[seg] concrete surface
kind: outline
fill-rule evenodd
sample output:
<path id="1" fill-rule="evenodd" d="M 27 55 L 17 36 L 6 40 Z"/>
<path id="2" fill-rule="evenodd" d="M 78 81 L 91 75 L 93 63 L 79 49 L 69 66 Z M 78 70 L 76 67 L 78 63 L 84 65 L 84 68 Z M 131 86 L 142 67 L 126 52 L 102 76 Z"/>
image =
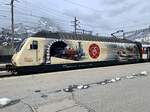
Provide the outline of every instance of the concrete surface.
<path id="1" fill-rule="evenodd" d="M 67 71 L 50 73 L 39 74 L 37 75 L 23 76 L 4 78 L 0 79 L 0 98 L 4 97 L 9 98 L 13 100 L 20 99 L 20 102 L 13 103 L 2 108 L 0 108 L 0 112 L 134 112 L 132 111 L 141 112 L 149 112 L 150 102 L 150 63 L 140 63 L 142 64 L 122 65 L 120 66 L 106 67 L 87 69 Z M 106 85 L 101 85 L 95 84 L 91 85 L 88 89 L 80 90 L 76 90 L 73 92 L 67 92 L 61 91 L 70 85 L 77 84 L 77 85 L 84 84 L 89 84 L 101 81 L 107 79 L 126 76 L 142 72 L 143 71 L 147 71 L 149 76 L 144 77 L 144 76 L 131 79 L 124 79 L 119 81 L 115 83 L 111 83 Z"/>

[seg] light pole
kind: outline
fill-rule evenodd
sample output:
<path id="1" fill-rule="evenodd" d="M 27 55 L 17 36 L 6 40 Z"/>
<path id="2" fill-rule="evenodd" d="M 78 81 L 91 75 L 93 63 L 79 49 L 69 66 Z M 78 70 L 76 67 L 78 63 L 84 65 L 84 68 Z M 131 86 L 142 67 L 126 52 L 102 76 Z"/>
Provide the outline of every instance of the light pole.
<path id="1" fill-rule="evenodd" d="M 11 25 L 12 37 L 12 49 L 14 49 L 14 0 L 11 0 L 10 6 L 11 4 Z"/>

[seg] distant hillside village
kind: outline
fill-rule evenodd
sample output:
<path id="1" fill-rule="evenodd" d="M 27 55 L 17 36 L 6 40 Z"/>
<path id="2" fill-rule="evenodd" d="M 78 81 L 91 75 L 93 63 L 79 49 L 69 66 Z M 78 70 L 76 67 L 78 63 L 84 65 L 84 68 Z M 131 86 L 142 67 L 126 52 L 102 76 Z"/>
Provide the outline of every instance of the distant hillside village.
<path id="1" fill-rule="evenodd" d="M 0 33 L 0 45 L 3 46 L 9 46 L 11 43 L 12 39 L 11 30 L 3 28 L 2 29 Z M 20 33 L 22 34 L 15 33 L 14 38 L 15 36 L 14 40 L 16 44 L 17 43 L 21 41 L 22 39 L 27 37 L 29 35 L 26 33 Z"/>
<path id="2" fill-rule="evenodd" d="M 43 30 L 54 31 L 58 31 L 59 29 L 60 28 L 56 25 L 48 18 L 41 17 L 39 21 L 38 21 L 36 25 L 32 26 L 22 24 L 24 23 L 19 23 L 14 25 L 14 42 L 15 46 L 19 43 L 25 38 L 26 38 L 39 31 Z M 8 27 L 10 28 L 1 28 L 0 31 L 0 55 L 8 55 L 12 53 L 11 44 L 12 38 L 11 31 L 10 29 L 12 28 Z"/>
<path id="3" fill-rule="evenodd" d="M 0 32 L 0 55 L 11 55 L 12 53 L 12 52 L 11 49 L 12 51 L 11 47 L 12 37 L 11 30 L 9 29 L 2 28 Z M 14 37 L 14 44 L 15 46 L 21 42 L 23 40 L 21 39 L 27 38 L 29 34 L 27 33 L 19 33 L 15 32 Z"/>

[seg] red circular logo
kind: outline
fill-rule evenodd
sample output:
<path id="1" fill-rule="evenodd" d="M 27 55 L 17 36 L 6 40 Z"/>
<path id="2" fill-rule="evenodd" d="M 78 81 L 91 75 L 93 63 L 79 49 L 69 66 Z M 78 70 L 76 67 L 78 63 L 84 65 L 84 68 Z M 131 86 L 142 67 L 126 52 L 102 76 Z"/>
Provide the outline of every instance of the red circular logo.
<path id="1" fill-rule="evenodd" d="M 100 53 L 100 49 L 98 45 L 96 44 L 91 44 L 89 47 L 89 54 L 91 57 L 91 58 L 95 59 L 99 57 Z"/>

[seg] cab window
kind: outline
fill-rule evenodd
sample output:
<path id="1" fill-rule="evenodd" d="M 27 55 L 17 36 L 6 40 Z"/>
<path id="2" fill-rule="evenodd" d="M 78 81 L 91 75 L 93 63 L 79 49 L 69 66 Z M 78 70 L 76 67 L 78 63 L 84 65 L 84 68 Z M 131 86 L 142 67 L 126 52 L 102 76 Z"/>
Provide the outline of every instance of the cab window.
<path id="1" fill-rule="evenodd" d="M 32 41 L 32 44 L 30 44 L 30 49 L 34 49 L 32 50 L 38 49 L 38 41 L 34 41 L 36 40 Z"/>
<path id="2" fill-rule="evenodd" d="M 23 39 L 22 42 L 19 43 L 15 49 L 15 52 L 19 52 L 25 43 L 27 39 Z"/>

